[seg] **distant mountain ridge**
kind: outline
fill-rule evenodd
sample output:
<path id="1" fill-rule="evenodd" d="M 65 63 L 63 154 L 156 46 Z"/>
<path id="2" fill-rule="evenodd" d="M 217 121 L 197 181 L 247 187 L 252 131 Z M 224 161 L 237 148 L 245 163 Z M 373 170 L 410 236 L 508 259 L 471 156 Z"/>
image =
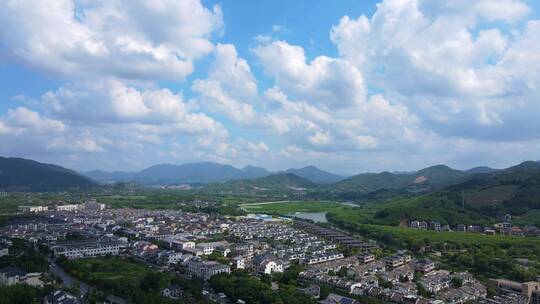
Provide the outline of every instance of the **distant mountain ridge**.
<path id="1" fill-rule="evenodd" d="M 199 163 L 190 163 L 181 165 L 169 164 L 160 164 L 149 167 L 138 172 L 107 172 L 99 170 L 94 170 L 82 173 L 86 176 L 102 183 L 127 182 L 136 182 L 149 185 L 160 184 L 177 184 L 181 183 L 196 184 L 200 184 L 223 183 L 228 181 L 250 179 L 269 176 L 269 175 L 283 173 L 290 173 L 305 178 L 311 182 L 324 184 L 339 181 L 345 177 L 321 170 L 314 166 L 309 166 L 298 169 L 289 169 L 285 171 L 276 173 L 271 172 L 261 167 L 249 166 L 239 169 L 229 165 L 224 165 L 211 162 L 201 162 Z"/>
<path id="2" fill-rule="evenodd" d="M 202 162 L 198 163 L 192 163 L 180 165 L 170 164 L 160 164 L 149 167 L 138 172 L 108 172 L 97 170 L 89 171 L 82 174 L 103 183 L 122 182 L 136 182 L 149 185 L 155 184 L 204 183 L 222 183 L 230 180 L 255 178 L 269 175 L 270 174 L 266 169 L 252 166 L 246 166 L 245 168 L 239 169 L 229 165 L 224 165 L 211 162 Z"/>
<path id="3" fill-rule="evenodd" d="M 540 172 L 540 161 L 527 161 L 505 169 L 494 169 L 487 167 L 477 167 L 467 170 L 457 170 L 444 165 L 436 165 L 412 172 L 401 172 L 361 173 L 347 178 L 321 170 L 314 166 L 310 166 L 273 173 L 261 167 L 249 166 L 239 169 L 232 166 L 209 162 L 203 162 L 179 165 L 169 164 L 156 165 L 137 172 L 108 172 L 97 170 L 86 172 L 85 177 L 74 171 L 58 166 L 20 158 L 10 158 L 0 157 L 0 191 L 55 191 L 73 188 L 89 188 L 97 185 L 94 180 L 102 183 L 131 182 L 149 185 L 156 184 L 198 183 L 211 185 L 214 189 L 216 184 L 221 183 L 221 190 L 229 188 L 233 192 L 235 187 L 251 190 L 269 188 L 273 190 L 314 190 L 313 194 L 345 193 L 349 197 L 355 197 L 354 193 L 364 195 L 373 193 L 381 197 L 387 196 L 393 193 L 417 193 L 434 191 L 457 184 L 492 179 L 502 175 L 529 176 L 530 172 Z"/>
<path id="4" fill-rule="evenodd" d="M 138 172 L 108 172 L 97 170 L 90 171 L 82 174 L 102 183 L 125 182 L 135 182 L 148 185 L 189 183 L 190 184 L 204 184 L 225 183 L 230 181 L 254 179 L 284 173 L 297 175 L 329 191 L 368 193 L 384 189 L 393 190 L 405 189 L 410 192 L 417 193 L 437 190 L 464 181 L 467 177 L 479 174 L 496 174 L 505 170 L 526 170 L 532 168 L 540 167 L 540 162 L 530 161 L 505 169 L 494 169 L 487 167 L 477 167 L 466 170 L 457 170 L 444 165 L 436 165 L 421 169 L 417 171 L 398 172 L 363 173 L 348 177 L 342 176 L 325 171 L 313 166 L 308 166 L 301 168 L 293 168 L 275 173 L 260 167 L 248 166 L 241 169 L 231 166 L 210 162 L 190 163 L 181 165 L 169 164 L 161 164 L 152 166 Z"/>
<path id="5" fill-rule="evenodd" d="M 0 157 L 0 191 L 20 191 L 37 192 L 62 191 L 72 189 L 86 189 L 98 185 L 88 178 L 80 175 L 76 172 L 56 165 L 42 163 L 31 160 L 20 158 L 10 158 Z"/>
<path id="6" fill-rule="evenodd" d="M 212 191 L 222 191 L 245 192 L 245 193 L 252 192 L 279 191 L 293 192 L 310 190 L 316 186 L 316 184 L 303 177 L 290 173 L 277 173 L 262 177 L 249 179 L 229 181 L 229 182 L 221 184 L 216 184 L 208 185 L 205 189 Z"/>
<path id="7" fill-rule="evenodd" d="M 540 163 L 533 161 L 528 161 L 505 169 L 493 170 L 465 170 L 469 173 L 460 182 L 431 193 L 404 199 L 390 200 L 379 205 L 374 219 L 375 223 L 397 225 L 404 220 L 421 220 L 428 221 L 435 220 L 450 224 L 454 226 L 458 224 L 480 224 L 503 218 L 504 215 L 509 214 L 523 217 L 531 212 L 533 216 L 526 219 L 540 225 L 540 219 L 534 217 L 534 214 L 540 211 L 540 167 Z M 485 173 L 476 173 L 480 171 Z"/>
<path id="8" fill-rule="evenodd" d="M 321 170 L 314 166 L 307 166 L 302 168 L 296 169 L 289 169 L 283 172 L 293 174 L 307 179 L 314 183 L 327 184 L 334 183 L 339 181 L 345 179 L 345 177 L 340 175 L 333 174 L 326 171 Z"/>
<path id="9" fill-rule="evenodd" d="M 368 193 L 385 189 L 391 190 L 406 189 L 411 192 L 425 192 L 438 190 L 448 186 L 460 183 L 472 178 L 483 176 L 497 175 L 511 172 L 533 170 L 540 170 L 540 162 L 536 161 L 526 161 L 518 165 L 504 169 L 495 169 L 488 167 L 477 167 L 466 170 L 457 170 L 444 165 L 438 165 L 432 166 L 413 172 L 398 172 L 364 173 L 352 176 L 342 180 L 331 186 L 331 190 L 336 191 L 346 191 L 364 193 Z"/>

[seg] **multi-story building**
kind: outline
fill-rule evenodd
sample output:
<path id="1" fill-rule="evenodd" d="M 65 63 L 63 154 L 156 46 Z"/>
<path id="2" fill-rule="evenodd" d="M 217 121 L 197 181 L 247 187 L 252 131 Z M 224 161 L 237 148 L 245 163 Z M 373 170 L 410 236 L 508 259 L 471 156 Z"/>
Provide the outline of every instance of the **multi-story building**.
<path id="1" fill-rule="evenodd" d="M 1 269 L 0 270 L 0 286 L 10 286 L 18 283 L 23 279 L 26 274 L 23 270 L 18 267 L 10 266 L 8 266 Z"/>
<path id="2" fill-rule="evenodd" d="M 78 211 L 81 207 L 81 205 L 77 204 L 68 204 L 64 205 L 57 205 L 56 207 L 56 211 Z"/>
<path id="3" fill-rule="evenodd" d="M 26 213 L 35 213 L 44 212 L 48 211 L 48 207 L 46 206 L 18 206 L 18 210 L 21 212 Z"/>
<path id="4" fill-rule="evenodd" d="M 371 262 L 375 260 L 375 256 L 373 254 L 369 253 L 362 253 L 357 255 L 359 261 L 363 263 L 367 263 Z"/>
<path id="5" fill-rule="evenodd" d="M 93 239 L 91 240 L 73 241 L 61 243 L 53 247 L 54 254 L 58 256 L 62 255 L 69 259 L 73 259 L 89 257 L 94 257 L 108 255 L 118 255 L 120 251 L 124 246 L 124 244 L 118 241 L 110 240 L 97 240 Z"/>
<path id="6" fill-rule="evenodd" d="M 100 211 L 105 210 L 106 206 L 105 204 L 101 203 L 99 203 L 95 200 L 89 200 L 84 203 L 84 208 L 85 210 L 89 210 Z"/>
<path id="7" fill-rule="evenodd" d="M 197 257 L 195 257 L 187 262 L 187 269 L 189 273 L 195 276 L 204 280 L 209 280 L 213 276 L 217 274 L 224 273 L 230 273 L 230 267 L 227 265 L 221 264 L 217 262 L 213 261 L 204 261 Z"/>
<path id="8" fill-rule="evenodd" d="M 310 265 L 326 262 L 340 259 L 344 258 L 344 254 L 337 252 L 322 252 L 324 253 L 312 254 L 304 256 L 302 260 L 301 259 L 301 264 Z"/>
<path id="9" fill-rule="evenodd" d="M 237 256 L 233 258 L 233 267 L 236 269 L 245 269 L 246 267 L 246 261 L 244 257 L 242 256 Z"/>
<path id="10" fill-rule="evenodd" d="M 176 239 L 170 238 L 164 241 L 167 242 L 170 248 L 174 250 L 181 251 L 188 248 L 195 248 L 195 242 L 183 239 Z"/>
<path id="11" fill-rule="evenodd" d="M 202 243 L 196 244 L 194 248 L 199 249 L 203 252 L 204 255 L 208 255 L 212 254 L 215 250 L 222 252 L 224 256 L 227 256 L 229 252 L 230 254 L 230 248 L 229 250 L 230 244 L 226 241 L 217 241 L 219 242 L 214 242 Z"/>
<path id="12" fill-rule="evenodd" d="M 432 261 L 428 259 L 425 259 L 417 261 L 415 267 L 416 267 L 416 271 L 418 271 L 425 274 L 430 272 L 434 270 L 435 268 L 435 263 Z"/>
<path id="13" fill-rule="evenodd" d="M 494 289 L 498 291 L 499 294 L 512 294 L 523 295 L 527 297 L 531 303 L 535 304 L 540 303 L 540 281 L 534 281 L 521 283 L 519 282 L 503 279 L 489 279 L 487 285 L 487 286 Z"/>
<path id="14" fill-rule="evenodd" d="M 410 259 L 406 259 L 404 256 L 400 255 L 393 255 L 395 256 L 390 256 L 385 258 L 384 260 L 385 262 L 385 266 L 388 268 L 395 268 L 404 265 L 407 261 L 405 260 L 409 260 L 410 262 Z"/>
<path id="15" fill-rule="evenodd" d="M 283 272 L 284 268 L 284 266 L 283 262 L 274 256 L 272 255 L 267 255 L 263 256 L 258 256 L 253 259 L 253 264 L 257 272 L 263 274 L 269 274 L 277 272 Z"/>

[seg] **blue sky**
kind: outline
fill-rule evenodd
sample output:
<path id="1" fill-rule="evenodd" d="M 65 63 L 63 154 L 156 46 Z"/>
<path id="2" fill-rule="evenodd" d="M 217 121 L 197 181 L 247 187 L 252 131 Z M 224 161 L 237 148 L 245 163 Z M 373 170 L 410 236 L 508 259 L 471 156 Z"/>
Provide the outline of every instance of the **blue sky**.
<path id="1" fill-rule="evenodd" d="M 538 2 L 516 0 L 442 1 L 430 0 L 341 1 L 228 1 L 190 0 L 166 1 L 61 1 L 3 2 L 0 9 L 0 155 L 24 157 L 63 165 L 78 170 L 137 170 L 153 164 L 213 161 L 238 166 L 255 165 L 274 170 L 312 165 L 341 174 L 388 170 L 411 170 L 442 163 L 461 169 L 481 165 L 504 167 L 524 160 L 539 159 L 540 137 L 540 27 Z"/>

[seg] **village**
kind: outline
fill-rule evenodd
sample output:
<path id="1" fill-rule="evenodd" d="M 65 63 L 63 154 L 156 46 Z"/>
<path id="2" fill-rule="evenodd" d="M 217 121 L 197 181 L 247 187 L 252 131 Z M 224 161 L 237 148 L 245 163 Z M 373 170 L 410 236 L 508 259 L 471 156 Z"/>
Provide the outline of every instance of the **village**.
<path id="1" fill-rule="evenodd" d="M 495 278 L 483 283 L 466 271 L 452 271 L 439 268 L 437 264 L 428 258 L 415 257 L 405 250 L 388 253 L 375 241 L 362 239 L 339 230 L 296 219 L 259 214 L 232 217 L 200 212 L 184 212 L 177 210 L 109 209 L 93 200 L 78 204 L 58 204 L 54 207 L 34 206 L 21 206 L 20 211 L 39 216 L 11 221 L 1 229 L 2 241 L 0 255 L 9 255 L 11 239 L 21 239 L 31 244 L 48 246 L 52 257 L 72 260 L 108 256 L 128 257 L 165 272 L 173 272 L 207 282 L 214 276 L 235 271 L 244 271 L 255 277 L 270 276 L 285 272 L 292 267 L 301 267 L 298 290 L 321 303 L 360 303 L 355 296 L 378 299 L 384 303 L 489 303 L 494 304 L 513 303 L 517 304 L 540 303 L 540 282 L 516 282 Z M 23 283 L 35 286 L 43 286 L 47 273 L 26 273 L 16 267 L 0 268 L 0 285 Z M 51 303 L 82 303 L 79 295 L 56 289 L 48 298 Z M 161 296 L 173 299 L 184 292 L 180 286 L 170 286 L 161 292 Z M 208 296 L 216 302 L 231 303 L 225 294 L 216 295 L 207 289 Z M 321 298 L 321 286 L 328 287 L 333 291 Z M 488 298 L 488 290 L 496 291 Z"/>
<path id="2" fill-rule="evenodd" d="M 474 225 L 469 225 L 459 224 L 453 227 L 447 224 L 442 224 L 438 221 L 410 220 L 408 227 L 415 229 L 428 230 L 446 232 L 463 232 L 480 233 L 488 235 L 501 235 L 519 237 L 540 237 L 540 229 L 533 225 L 529 225 L 521 227 L 512 223 L 512 217 L 510 214 L 506 214 L 502 219 L 503 221 L 496 223 L 492 226 Z"/>

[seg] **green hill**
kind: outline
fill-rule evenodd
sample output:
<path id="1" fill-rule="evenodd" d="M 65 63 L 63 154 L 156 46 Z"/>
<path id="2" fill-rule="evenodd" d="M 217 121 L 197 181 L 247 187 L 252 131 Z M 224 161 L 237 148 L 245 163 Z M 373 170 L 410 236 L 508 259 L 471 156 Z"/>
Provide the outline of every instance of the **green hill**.
<path id="1" fill-rule="evenodd" d="M 449 185 L 461 182 L 467 174 L 464 171 L 456 170 L 444 165 L 438 165 L 425 168 L 413 173 L 392 173 L 388 172 L 376 173 L 366 173 L 353 176 L 332 185 L 330 189 L 336 191 L 352 191 L 360 193 L 368 193 L 378 191 L 382 189 L 392 190 L 403 189 L 407 188 L 411 192 L 426 192 L 442 188 Z"/>
<path id="2" fill-rule="evenodd" d="M 41 163 L 31 160 L 19 158 L 10 158 L 0 157 L 0 191 L 25 191 L 36 192 L 59 191 L 71 189 L 84 189 L 92 187 L 96 185 L 93 181 L 80 175 L 74 171 L 55 165 Z"/>
<path id="3" fill-rule="evenodd" d="M 388 172 L 383 172 L 381 173 L 366 173 L 353 176 L 339 182 L 331 186 L 332 190 L 345 191 L 353 191 L 367 193 L 383 189 L 396 189 L 403 188 L 409 185 L 414 181 L 414 177 L 411 175 L 405 175 L 395 174 Z"/>
<path id="4" fill-rule="evenodd" d="M 503 215 L 508 213 L 520 217 L 531 219 L 531 223 L 536 223 L 536 219 L 525 216 L 530 212 L 534 213 L 540 209 L 540 170 L 535 166 L 525 165 L 495 172 L 468 176 L 464 182 L 447 187 L 439 191 L 421 196 L 383 203 L 375 207 L 373 222 L 383 224 L 398 225 L 403 219 L 436 220 L 453 225 L 461 223 L 468 224 L 482 224 L 495 221 Z"/>
<path id="5" fill-rule="evenodd" d="M 281 173 L 277 174 L 273 174 L 268 176 L 250 179 L 232 181 L 221 184 L 216 184 L 210 185 L 205 188 L 208 191 L 218 191 L 243 192 L 259 192 L 274 191 L 286 192 L 305 191 L 313 188 L 317 185 L 304 178 L 290 173 Z"/>

